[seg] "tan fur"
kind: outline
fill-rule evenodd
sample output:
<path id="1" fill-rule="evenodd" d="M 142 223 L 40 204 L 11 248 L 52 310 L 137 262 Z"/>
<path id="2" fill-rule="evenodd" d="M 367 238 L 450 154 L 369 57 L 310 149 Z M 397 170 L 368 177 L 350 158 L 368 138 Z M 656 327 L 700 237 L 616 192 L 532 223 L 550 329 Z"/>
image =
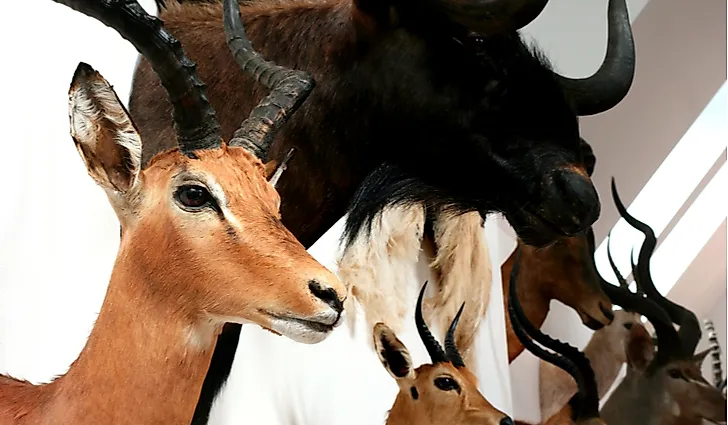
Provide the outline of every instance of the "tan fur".
<path id="1" fill-rule="evenodd" d="M 602 398 L 611 387 L 618 375 L 620 369 L 626 360 L 625 347 L 631 326 L 640 323 L 639 314 L 618 310 L 615 314 L 615 319 L 611 324 L 595 332 L 583 352 L 589 360 L 596 378 L 599 398 Z M 539 385 L 541 416 L 548 421 L 562 409 L 577 391 L 577 387 L 572 377 L 565 371 L 550 363 L 541 360 L 539 367 Z"/>
<path id="2" fill-rule="evenodd" d="M 612 311 L 612 303 L 600 288 L 597 278 L 592 253 L 588 252 L 586 236 L 580 236 L 567 238 L 546 248 L 538 249 L 527 245 L 518 239 L 518 248 L 521 252 L 519 282 L 517 293 L 524 312 L 532 324 L 538 328 L 542 326 L 550 309 L 551 300 L 556 300 L 576 310 L 584 324 L 594 329 L 610 324 L 613 318 L 604 314 Z M 506 315 L 506 328 L 509 362 L 513 361 L 524 349 L 513 331 L 509 315 Z M 516 249 L 501 267 L 503 294 L 509 294 L 510 276 L 514 264 Z M 508 312 L 508 297 L 504 295 L 504 309 Z"/>
<path id="3" fill-rule="evenodd" d="M 484 229 L 484 222 L 478 211 L 464 214 L 456 215 L 445 213 L 438 216 L 434 224 L 436 255 L 430 266 L 439 271 L 439 280 L 436 294 L 425 303 L 426 317 L 437 318 L 436 328 L 444 334 L 463 302 L 467 303 L 461 317 L 456 334 L 456 342 L 467 365 L 474 369 L 476 358 L 471 348 L 480 325 L 486 314 L 489 301 L 492 281 L 492 268 L 488 246 Z"/>
<path id="4" fill-rule="evenodd" d="M 423 205 L 405 205 L 386 208 L 373 219 L 370 235 L 360 234 L 338 261 L 339 276 L 351 295 L 347 299 L 345 306 L 352 331 L 355 317 L 355 299 L 362 305 L 369 328 L 378 322 L 391 323 L 393 328 L 400 330 L 408 308 L 411 282 L 416 282 L 415 270 L 419 255 L 425 217 Z"/>
<path id="5" fill-rule="evenodd" d="M 251 322 L 300 341 L 314 343 L 324 339 L 338 320 L 338 313 L 311 293 L 309 282 L 314 280 L 343 299 L 344 287 L 331 272 L 314 260 L 279 221 L 279 195 L 266 180 L 263 164 L 243 148 L 225 147 L 197 152 L 194 160 L 173 149 L 156 156 L 145 170 L 139 170 L 141 141 L 129 117 L 108 83 L 97 72 L 79 67 L 69 94 L 72 135 L 90 175 L 106 192 L 123 228 L 118 254 L 100 314 L 84 349 L 66 374 L 51 383 L 37 386 L 0 375 L 0 424 L 140 424 L 189 425 L 212 354 L 213 343 L 224 321 Z M 206 208 L 192 212 L 181 207 L 174 195 L 180 186 L 189 184 L 206 187 L 221 209 Z M 314 321 L 330 326 L 327 332 L 321 332 L 290 319 L 294 317 Z"/>
<path id="6" fill-rule="evenodd" d="M 478 390 L 476 377 L 465 367 L 457 368 L 450 363 L 425 364 L 414 369 L 407 349 L 392 330 L 383 323 L 377 323 L 373 331 L 373 340 L 376 351 L 384 367 L 396 381 L 399 388 L 399 392 L 389 413 L 386 425 L 499 425 L 507 416 L 489 403 Z M 437 387 L 435 381 L 439 378 L 448 378 L 456 382 L 458 389 L 444 390 Z M 415 400 L 413 392 L 417 395 Z"/>

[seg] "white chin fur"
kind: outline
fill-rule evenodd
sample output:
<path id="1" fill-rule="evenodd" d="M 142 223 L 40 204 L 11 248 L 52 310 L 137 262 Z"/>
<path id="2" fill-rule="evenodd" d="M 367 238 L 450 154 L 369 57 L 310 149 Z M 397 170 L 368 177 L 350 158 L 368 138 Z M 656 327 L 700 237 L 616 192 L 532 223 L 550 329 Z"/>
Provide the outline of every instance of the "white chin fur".
<path id="1" fill-rule="evenodd" d="M 325 332 L 318 332 L 303 324 L 297 322 L 278 319 L 273 319 L 270 324 L 270 329 L 299 343 L 314 344 L 321 342 L 327 338 L 331 333 L 331 331 Z"/>

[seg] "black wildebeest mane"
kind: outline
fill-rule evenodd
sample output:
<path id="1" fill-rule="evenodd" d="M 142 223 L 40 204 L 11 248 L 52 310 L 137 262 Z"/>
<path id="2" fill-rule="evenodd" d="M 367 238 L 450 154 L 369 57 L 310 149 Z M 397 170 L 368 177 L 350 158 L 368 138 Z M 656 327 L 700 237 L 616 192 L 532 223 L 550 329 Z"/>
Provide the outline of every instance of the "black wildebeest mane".
<path id="1" fill-rule="evenodd" d="M 434 187 L 410 175 L 397 166 L 384 163 L 367 176 L 356 192 L 350 204 L 344 230 L 341 239 L 345 249 L 349 247 L 359 235 L 369 237 L 374 219 L 388 207 L 398 206 L 406 204 L 421 204 L 429 212 L 450 212 L 456 214 L 463 213 L 475 210 L 475 208 L 463 208 L 457 196 Z"/>

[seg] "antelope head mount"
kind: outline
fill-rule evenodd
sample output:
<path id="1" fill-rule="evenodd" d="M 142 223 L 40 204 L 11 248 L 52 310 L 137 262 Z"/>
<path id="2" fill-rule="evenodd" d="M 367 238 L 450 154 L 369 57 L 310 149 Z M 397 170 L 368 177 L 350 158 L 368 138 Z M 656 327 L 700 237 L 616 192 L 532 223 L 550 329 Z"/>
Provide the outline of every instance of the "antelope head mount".
<path id="1" fill-rule="evenodd" d="M 276 66 L 261 59 L 248 44 L 236 56 L 247 55 L 255 73 L 269 73 L 262 83 L 272 91 L 244 121 L 231 140 L 223 141 L 213 108 L 207 101 L 204 84 L 198 78 L 193 61 L 186 57 L 179 42 L 164 29 L 160 20 L 147 14 L 135 0 L 56 0 L 115 29 L 148 59 L 168 93 L 176 128 L 176 147 L 155 156 L 144 170 L 140 168 L 142 141 L 131 118 L 108 82 L 88 65 L 80 64 L 68 95 L 72 137 L 91 177 L 105 190 L 123 228 L 117 266 L 131 264 L 138 281 L 146 284 L 138 292 L 170 305 L 183 301 L 194 328 L 226 322 L 252 322 L 301 342 L 316 343 L 324 339 L 340 321 L 345 289 L 334 275 L 312 258 L 279 220 L 280 199 L 272 183 L 266 180 L 276 169 L 263 165 L 271 137 L 312 91 L 314 83 L 310 75 Z M 235 23 L 225 22 L 226 29 L 235 37 Z"/>
<path id="2" fill-rule="evenodd" d="M 520 249 L 515 254 L 514 263 L 510 276 L 508 312 L 514 332 L 526 349 L 541 359 L 561 368 L 571 375 L 577 383 L 578 391 L 564 408 L 547 421 L 545 425 L 605 425 L 604 421 L 599 417 L 599 400 L 596 379 L 588 358 L 576 348 L 566 343 L 554 339 L 543 333 L 529 321 L 520 304 L 517 293 L 517 283 L 520 265 Z M 542 348 L 539 344 L 543 345 L 546 349 Z M 553 353 L 545 349 L 553 350 Z"/>
<path id="3" fill-rule="evenodd" d="M 422 303 L 427 283 L 426 281 L 420 292 L 416 308 L 415 319 L 418 332 L 433 362 L 414 368 L 408 350 L 391 329 L 383 323 L 376 323 L 373 333 L 375 349 L 384 367 L 395 380 L 399 388 L 399 392 L 389 413 L 386 425 L 513 425 L 512 419 L 491 405 L 479 391 L 475 375 L 467 369 L 455 344 L 455 333 L 460 316 L 464 307 L 463 303 L 447 332 L 444 350 L 431 333 L 422 316 Z"/>
<path id="4" fill-rule="evenodd" d="M 694 313 L 662 296 L 653 283 L 649 266 L 650 259 L 657 244 L 657 239 L 652 228 L 629 214 L 618 196 L 614 180 L 612 180 L 612 193 L 619 213 L 627 222 L 645 235 L 645 240 L 640 250 L 637 264 L 633 266 L 633 274 L 638 290 L 637 294 L 630 292 L 622 276 L 617 273 L 622 288 L 603 282 L 603 287 L 614 303 L 645 315 L 655 328 L 656 340 L 652 338 L 643 326 L 632 326 L 626 349 L 628 373 L 602 409 L 603 416 L 609 423 L 629 425 L 688 424 L 699 424 L 704 420 L 716 423 L 726 423 L 726 399 L 719 389 L 713 386 L 701 375 L 701 364 L 711 349 L 696 354 L 695 349 L 701 336 L 701 327 Z M 679 332 L 674 328 L 679 324 Z"/>

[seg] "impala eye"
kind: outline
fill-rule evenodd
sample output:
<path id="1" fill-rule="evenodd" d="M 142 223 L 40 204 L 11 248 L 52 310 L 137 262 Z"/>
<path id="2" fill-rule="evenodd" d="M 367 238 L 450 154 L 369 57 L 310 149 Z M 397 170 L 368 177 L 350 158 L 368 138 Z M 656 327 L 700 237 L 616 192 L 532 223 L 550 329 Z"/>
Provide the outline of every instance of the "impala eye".
<path id="1" fill-rule="evenodd" d="M 439 389 L 443 391 L 452 391 L 454 390 L 460 392 L 460 387 L 457 382 L 453 379 L 448 377 L 439 377 L 434 380 L 435 386 Z"/>
<path id="2" fill-rule="evenodd" d="M 627 323 L 623 324 L 624 328 L 628 330 L 632 330 L 631 329 L 633 325 L 632 323 Z"/>
<path id="3" fill-rule="evenodd" d="M 213 197 L 205 187 L 198 185 L 185 185 L 178 188 L 175 194 L 176 199 L 182 207 L 188 210 L 200 210 L 208 206 L 213 206 L 215 201 Z"/>

